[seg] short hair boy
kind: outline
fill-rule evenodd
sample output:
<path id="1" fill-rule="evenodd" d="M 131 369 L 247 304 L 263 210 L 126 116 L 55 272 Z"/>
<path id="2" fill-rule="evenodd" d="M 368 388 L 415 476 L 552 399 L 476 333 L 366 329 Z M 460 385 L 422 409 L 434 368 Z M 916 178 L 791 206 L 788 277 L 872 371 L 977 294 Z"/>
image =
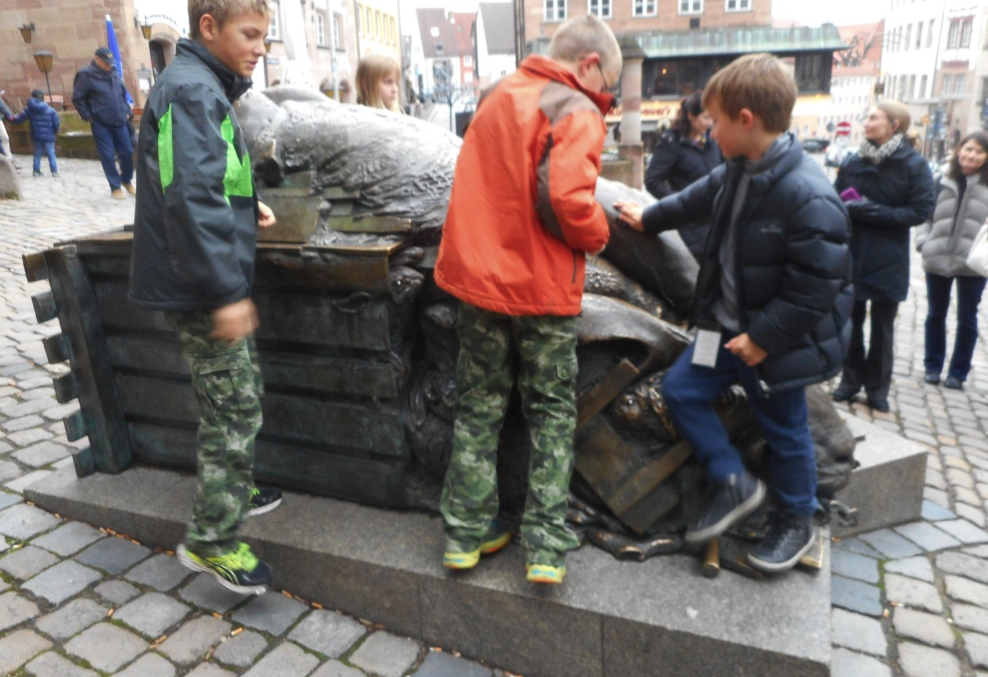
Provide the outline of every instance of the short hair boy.
<path id="1" fill-rule="evenodd" d="M 759 507 L 766 493 L 764 484 L 746 469 L 710 402 L 732 383 L 743 385 L 768 447 L 768 480 L 778 507 L 766 537 L 747 554 L 751 565 L 772 573 L 793 567 L 814 542 L 812 515 L 816 509 L 816 469 L 813 442 L 808 425 L 805 386 L 831 378 L 840 371 L 848 340 L 848 319 L 853 298 L 849 279 L 848 216 L 824 174 L 787 130 L 797 91 L 791 76 L 777 58 L 767 54 L 744 55 L 714 75 L 705 89 L 703 104 L 714 120 L 713 135 L 728 161 L 705 178 L 645 209 L 630 203 L 618 203 L 621 221 L 650 234 L 692 223 L 712 223 L 699 272 L 691 323 L 699 328 L 696 341 L 677 360 L 664 378 L 663 395 L 673 420 L 706 469 L 710 493 L 706 511 L 686 531 L 686 542 L 701 543 L 713 539 Z"/>
<path id="2" fill-rule="evenodd" d="M 44 93 L 39 89 L 34 89 L 24 110 L 18 115 L 10 119 L 12 123 L 19 123 L 29 119 L 30 135 L 34 147 L 33 176 L 38 177 L 42 176 L 41 167 L 41 158 L 43 154 L 47 157 L 51 176 L 55 178 L 59 177 L 55 152 L 55 146 L 60 128 L 60 119 L 56 111 L 44 101 Z"/>
<path id="3" fill-rule="evenodd" d="M 262 424 L 260 400 L 263 387 L 252 334 L 259 321 L 250 297 L 258 229 L 274 224 L 274 215 L 255 195 L 247 146 L 231 104 L 251 87 L 250 74 L 265 53 L 264 44 L 270 18 L 265 0 L 190 0 L 189 13 L 192 38 L 178 41 L 175 58 L 158 78 L 149 95 L 142 118 L 138 158 L 138 186 L 129 299 L 143 308 L 162 310 L 177 333 L 183 354 L 190 365 L 199 413 L 197 444 L 198 482 L 192 518 L 177 556 L 186 567 L 212 574 L 222 585 L 239 593 L 262 593 L 271 579 L 272 570 L 237 539 L 243 517 L 269 511 L 281 503 L 280 491 L 256 489 L 252 475 L 255 437 Z"/>
<path id="4" fill-rule="evenodd" d="M 466 135 L 458 160 L 435 272 L 437 285 L 459 299 L 457 389 L 459 397 L 452 450 L 441 502 L 446 538 L 444 565 L 452 569 L 474 567 L 480 557 L 507 544 L 511 534 L 495 518 L 498 512 L 496 457 L 499 434 L 514 384 L 518 389 L 532 441 L 528 497 L 520 531 L 527 554 L 527 579 L 539 583 L 562 583 L 565 553 L 579 544 L 565 520 L 572 468 L 575 421 L 576 317 L 581 308 L 586 254 L 602 251 L 609 237 L 607 218 L 594 196 L 605 132 L 603 117 L 614 101 L 607 91 L 617 83 L 623 60 L 611 29 L 593 15 L 572 19 L 560 26 L 549 46 L 548 57 L 529 55 L 516 72 L 502 79 L 484 97 Z"/>

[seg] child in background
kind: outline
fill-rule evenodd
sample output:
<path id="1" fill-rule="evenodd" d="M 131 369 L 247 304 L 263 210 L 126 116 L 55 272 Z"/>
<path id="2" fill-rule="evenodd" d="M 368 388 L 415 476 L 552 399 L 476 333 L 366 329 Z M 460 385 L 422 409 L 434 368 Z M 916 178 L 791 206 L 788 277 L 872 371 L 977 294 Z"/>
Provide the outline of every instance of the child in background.
<path id="1" fill-rule="evenodd" d="M 398 113 L 403 112 L 400 106 L 399 96 L 400 68 L 399 64 L 390 56 L 379 54 L 370 54 L 363 57 L 359 62 L 356 76 L 357 96 L 358 104 L 374 108 L 381 108 Z"/>
<path id="2" fill-rule="evenodd" d="M 55 144 L 60 126 L 60 119 L 56 111 L 44 101 L 44 93 L 39 89 L 34 89 L 24 111 L 12 119 L 11 123 L 20 123 L 29 119 L 30 133 L 34 148 L 33 176 L 38 177 L 42 176 L 41 169 L 41 160 L 42 154 L 47 155 L 50 172 L 53 178 L 58 178 L 58 173 L 55 152 Z"/>
<path id="3" fill-rule="evenodd" d="M 716 72 L 704 90 L 703 105 L 715 121 L 712 134 L 728 161 L 694 184 L 644 209 L 632 203 L 616 203 L 621 220 L 640 232 L 655 233 L 689 224 L 711 224 L 696 287 L 691 324 L 698 327 L 697 340 L 682 353 L 663 379 L 662 394 L 675 424 L 706 469 L 709 489 L 706 511 L 686 530 L 685 541 L 697 545 L 715 538 L 759 507 L 766 494 L 766 486 L 745 468 L 711 402 L 730 385 L 741 383 L 757 418 L 768 449 L 768 481 L 776 499 L 773 520 L 765 538 L 748 552 L 749 564 L 763 571 L 778 572 L 791 568 L 813 544 L 817 478 L 813 440 L 810 434 L 805 386 L 828 379 L 840 372 L 848 340 L 852 291 L 850 283 L 849 226 L 847 212 L 819 166 L 802 149 L 788 129 L 798 89 L 780 60 L 770 54 L 749 54 Z"/>

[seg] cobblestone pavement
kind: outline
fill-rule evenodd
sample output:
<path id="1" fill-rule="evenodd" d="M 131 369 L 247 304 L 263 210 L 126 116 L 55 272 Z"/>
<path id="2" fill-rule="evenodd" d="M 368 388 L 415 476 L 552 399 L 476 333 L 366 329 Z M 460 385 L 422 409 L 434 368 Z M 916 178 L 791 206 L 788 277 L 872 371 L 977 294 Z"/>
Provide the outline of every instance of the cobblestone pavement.
<path id="1" fill-rule="evenodd" d="M 169 553 L 158 552 L 94 525 L 66 520 L 23 502 L 23 488 L 67 463 L 75 444 L 67 441 L 62 420 L 76 405 L 59 405 L 50 380 L 65 367 L 47 365 L 41 339 L 58 331 L 56 323 L 36 324 L 30 295 L 46 289 L 47 282 L 27 283 L 20 255 L 38 251 L 58 241 L 131 223 L 134 201 L 113 201 L 96 161 L 60 160 L 60 179 L 30 177 L 30 158 L 18 156 L 25 200 L 0 202 L 0 598 L 0 675 L 47 677 L 148 677 L 245 675 L 249 677 L 404 677 L 502 677 L 505 673 L 390 633 L 370 621 L 351 618 L 277 591 L 251 599 L 229 595 L 207 577 L 184 570 Z M 988 677 L 988 534 L 985 530 L 988 493 L 988 447 L 983 420 L 988 412 L 988 343 L 980 341 L 972 378 L 962 393 L 923 384 L 922 325 L 925 315 L 925 287 L 919 266 L 915 266 L 910 297 L 899 312 L 891 414 L 875 414 L 861 404 L 850 405 L 852 413 L 925 445 L 930 450 L 922 521 L 833 544 L 832 677 Z"/>

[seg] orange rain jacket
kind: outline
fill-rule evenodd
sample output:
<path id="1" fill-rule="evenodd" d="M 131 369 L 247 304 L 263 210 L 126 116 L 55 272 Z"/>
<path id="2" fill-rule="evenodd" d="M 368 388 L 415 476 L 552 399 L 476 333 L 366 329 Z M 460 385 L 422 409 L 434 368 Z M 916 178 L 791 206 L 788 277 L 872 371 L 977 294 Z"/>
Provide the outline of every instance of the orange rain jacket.
<path id="1" fill-rule="evenodd" d="M 525 59 L 518 71 L 502 79 L 482 100 L 461 146 L 435 271 L 436 282 L 443 290 L 472 305 L 506 315 L 576 315 L 580 313 L 585 270 L 585 252 L 597 252 L 607 244 L 609 230 L 604 211 L 593 197 L 606 130 L 602 115 L 613 105 L 612 95 L 588 91 L 581 86 L 573 73 L 557 62 L 535 54 Z"/>

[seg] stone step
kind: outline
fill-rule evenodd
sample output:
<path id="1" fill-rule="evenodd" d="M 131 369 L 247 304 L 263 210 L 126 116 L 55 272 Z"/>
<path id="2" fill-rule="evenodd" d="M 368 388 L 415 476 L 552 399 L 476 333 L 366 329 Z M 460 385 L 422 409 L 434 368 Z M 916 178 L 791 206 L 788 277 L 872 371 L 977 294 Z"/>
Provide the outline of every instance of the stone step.
<path id="1" fill-rule="evenodd" d="M 243 535 L 276 572 L 275 587 L 348 614 L 382 623 L 386 629 L 528 677 L 693 677 L 697 675 L 781 677 L 830 677 L 830 564 L 815 574 L 799 571 L 759 581 L 724 571 L 713 580 L 701 576 L 699 559 L 688 555 L 659 556 L 643 563 L 620 561 L 589 545 L 569 555 L 567 581 L 560 587 L 535 586 L 524 580 L 524 552 L 515 544 L 487 558 L 472 572 L 449 572 L 441 566 L 443 537 L 440 519 L 427 514 L 383 510 L 321 497 L 286 492 L 284 503 L 275 512 L 246 521 Z M 27 488 L 25 497 L 48 511 L 130 535 L 146 545 L 173 549 L 182 536 L 194 493 L 194 477 L 158 468 L 134 468 L 116 475 L 98 473 L 79 479 L 69 466 Z"/>

